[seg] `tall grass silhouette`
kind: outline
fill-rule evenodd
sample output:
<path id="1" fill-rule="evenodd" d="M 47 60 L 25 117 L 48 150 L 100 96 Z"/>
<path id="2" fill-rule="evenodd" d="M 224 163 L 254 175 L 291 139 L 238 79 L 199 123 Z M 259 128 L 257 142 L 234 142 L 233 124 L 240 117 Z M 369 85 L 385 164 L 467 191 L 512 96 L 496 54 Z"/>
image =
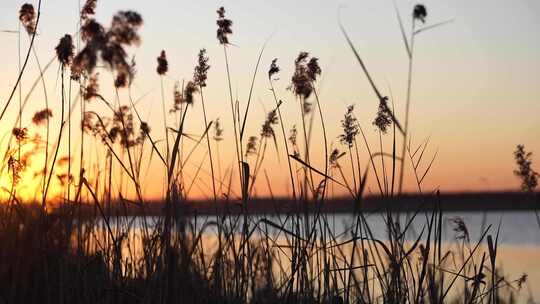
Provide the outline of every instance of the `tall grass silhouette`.
<path id="1" fill-rule="evenodd" d="M 163 125 L 164 139 L 152 133 L 151 124 L 144 120 L 130 91 L 136 75 L 135 62 L 128 56 L 130 47 L 139 46 L 143 16 L 131 10 L 117 12 L 108 27 L 94 19 L 98 1 L 88 0 L 81 9 L 79 32 L 61 37 L 55 49 L 60 72 L 60 95 L 31 116 L 33 125 L 22 126 L 23 100 L 20 96 L 18 119 L 10 132 L 1 172 L 8 174 L 11 184 L 0 210 L 0 301 L 7 303 L 455 303 L 509 303 L 527 281 L 527 275 L 509 279 L 496 266 L 500 227 L 487 226 L 476 240 L 471 238 L 465 221 L 457 217 L 446 223 L 439 207 L 440 193 L 435 193 L 435 208 L 421 208 L 404 218 L 389 207 L 402 193 L 405 163 L 409 163 L 419 193 L 423 192 L 422 185 L 436 156 L 426 162 L 429 140 L 414 147 L 410 139 L 409 128 L 414 40 L 417 34 L 447 22 L 416 27 L 427 20 L 427 8 L 417 4 L 412 11 L 412 28 L 407 39 L 400 14 L 396 11 L 408 57 L 406 108 L 403 125 L 394 110 L 394 101 L 380 90 L 340 20 L 340 26 L 346 42 L 374 92 L 376 115 L 370 123 L 377 128 L 378 142 L 370 144 L 353 105 L 346 108 L 341 124 L 342 132 L 337 138 L 341 146 L 332 147 L 324 113 L 318 87 L 322 69 L 317 58 L 304 51 L 297 54 L 289 83 L 292 101 L 278 94 L 275 85 L 283 76 L 277 58 L 265 63 L 262 48 L 257 58 L 248 99 L 242 104 L 233 94 L 229 59 L 233 25 L 222 6 L 217 10 L 216 37 L 223 50 L 232 130 L 224 130 L 221 119 L 209 116 L 205 96 L 210 59 L 204 48 L 199 50 L 192 79 L 176 82 L 172 94 L 166 94 L 164 83 L 170 65 L 163 49 L 157 58 Z M 266 114 L 256 137 L 246 128 L 253 89 L 259 65 L 268 66 L 267 78 L 274 105 Z M 0 118 L 3 123 L 26 70 L 38 28 L 42 1 L 36 8 L 25 3 L 20 10 L 21 25 L 30 36 L 30 45 L 9 98 L 4 103 Z M 273 147 L 277 158 L 287 160 L 287 171 L 281 175 L 291 185 L 288 206 L 280 206 L 273 200 L 272 184 L 263 163 Z M 346 191 L 353 210 L 345 233 L 334 230 L 331 215 L 326 212 L 334 186 Z M 374 178 L 383 203 L 380 210 L 385 224 L 385 238 L 377 238 L 363 205 L 368 181 Z M 164 195 L 160 202 L 150 202 L 144 195 L 144 182 L 152 159 L 158 163 L 164 180 Z M 533 191 L 539 175 L 531 168 L 530 155 L 520 145 L 515 154 L 524 190 Z M 38 180 L 35 199 L 25 202 L 17 191 L 32 168 L 29 161 L 41 153 L 45 157 L 34 177 Z M 259 214 L 249 206 L 263 177 L 278 215 Z M 209 191 L 216 214 L 203 217 L 193 210 L 189 193 L 194 186 Z M 288 131 L 282 105 L 296 101 L 301 122 Z M 101 73 L 112 75 L 115 100 L 108 100 L 100 91 Z M 234 138 L 234 161 L 222 159 L 224 136 Z M 80 103 L 80 146 L 74 144 L 74 106 Z M 202 121 L 202 135 L 186 133 L 186 122 Z M 50 136 L 50 120 L 60 108 L 58 133 Z M 442 239 L 445 224 L 452 226 L 456 238 L 449 242 Z M 314 161 L 313 154 L 323 144 L 323 166 Z M 195 170 L 187 167 L 199 151 L 203 156 Z M 46 97 L 44 73 L 51 64 L 38 68 Z M 87 110 L 85 103 L 98 103 L 104 111 Z M 391 151 L 384 151 L 384 136 L 392 137 Z M 192 116 L 190 109 L 201 106 L 203 118 Z M 46 126 L 46 140 L 32 136 Z M 412 231 L 414 220 L 423 222 L 419 232 Z M 93 160 L 90 150 L 96 150 L 100 158 Z M 207 185 L 201 175 L 208 175 L 211 183 Z M 321 127 L 320 139 L 313 129 Z M 128 97 L 119 98 L 123 89 Z M 61 154 L 66 144 L 68 155 Z"/>

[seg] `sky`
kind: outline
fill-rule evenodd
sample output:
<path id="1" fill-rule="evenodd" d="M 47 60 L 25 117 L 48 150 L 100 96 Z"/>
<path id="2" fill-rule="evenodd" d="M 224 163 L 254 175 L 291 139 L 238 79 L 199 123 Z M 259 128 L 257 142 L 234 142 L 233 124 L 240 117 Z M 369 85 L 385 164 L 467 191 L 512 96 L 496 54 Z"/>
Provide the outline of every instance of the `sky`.
<path id="1" fill-rule="evenodd" d="M 216 8 L 226 7 L 228 18 L 233 20 L 232 45 L 228 47 L 233 91 L 244 110 L 257 58 L 263 44 L 268 41 L 262 57 L 260 71 L 255 80 L 252 106 L 247 123 L 247 135 L 258 135 L 266 112 L 275 106 L 266 75 L 271 60 L 276 57 L 282 70 L 275 84 L 277 94 L 284 102 L 282 109 L 287 130 L 300 123 L 299 106 L 292 93 L 288 90 L 296 56 L 301 51 L 307 51 L 320 60 L 322 74 L 317 84 L 329 140 L 334 146 L 344 150 L 337 137 L 341 132 L 340 122 L 348 105 L 355 104 L 355 113 L 370 143 L 377 148 L 380 136 L 372 122 L 379 104 L 338 27 L 338 14 L 383 95 L 393 96 L 398 119 L 404 116 L 408 61 L 391 0 L 334 1 L 312 0 L 282 1 L 240 0 L 222 1 L 126 1 L 98 1 L 96 19 L 105 25 L 109 24 L 112 15 L 119 10 L 135 10 L 144 18 L 141 46 L 129 50 L 137 62 L 137 75 L 131 92 L 139 100 L 138 109 L 150 123 L 156 138 L 163 137 L 160 79 L 156 72 L 156 58 L 161 50 L 167 51 L 170 69 L 164 80 L 164 93 L 170 108 L 174 82 L 191 79 L 199 48 L 207 48 L 211 66 L 205 96 L 209 120 L 220 118 L 225 130 L 225 139 L 219 153 L 225 169 L 234 158 L 231 115 L 223 50 L 215 38 Z M 512 152 L 519 143 L 535 154 L 537 172 L 540 164 L 540 55 L 540 2 L 533 0 L 507 1 L 503 0 L 455 1 L 429 0 L 421 2 L 428 8 L 427 25 L 449 20 L 453 22 L 418 35 L 415 42 L 410 122 L 411 141 L 413 146 L 430 139 L 422 169 L 436 152 L 436 159 L 423 185 L 423 191 L 475 191 L 518 190 L 519 182 L 513 174 L 514 164 Z M 36 54 L 43 66 L 53 58 L 55 45 L 65 33 L 75 33 L 80 2 L 63 0 L 43 1 L 40 24 L 35 44 Z M 0 32 L 0 106 L 4 105 L 16 80 L 18 68 L 18 42 L 16 34 Z M 274 145 L 269 145 L 265 167 L 275 195 L 288 192 L 286 162 L 274 156 Z M 60 90 L 59 65 L 55 61 L 44 75 L 52 110 L 56 115 L 60 110 Z M 6 0 L 0 2 L 0 30 L 16 30 L 18 26 L 18 10 L 24 1 Z M 153 160 L 144 184 L 149 197 L 159 196 L 162 182 L 159 165 Z M 316 119 L 311 157 L 318 168 L 323 168 L 324 152 L 320 127 Z M 187 122 L 188 133 L 200 134 L 204 131 L 200 103 L 196 103 Z M 23 78 L 21 93 L 24 97 L 39 74 L 35 57 L 31 55 L 28 68 Z M 408 32 L 411 25 L 411 11 L 417 1 L 396 1 Z M 9 109 L 0 127 L 2 137 L 10 131 L 18 110 L 15 103 Z M 104 96 L 114 99 L 110 73 L 103 69 L 100 73 L 100 83 Z M 44 108 L 42 88 L 30 94 L 28 113 Z M 204 169 L 208 169 L 205 150 L 200 148 L 187 166 L 193 175 L 202 160 Z M 408 191 L 418 191 L 409 165 L 404 187 Z M 192 192 L 195 197 L 208 197 L 209 190 L 207 183 Z M 268 191 L 260 176 L 258 192 L 267 196 Z M 23 114 L 22 124 L 30 126 L 32 114 Z M 384 135 L 383 146 L 389 150 L 392 136 Z M 23 34 L 20 49 L 27 50 L 28 38 Z M 127 91 L 119 91 L 120 101 L 126 102 Z M 97 150 L 91 157 L 98 161 L 103 157 Z M 95 101 L 88 107 L 104 111 Z M 376 192 L 375 184 L 370 180 L 369 191 Z M 168 124 L 174 124 L 174 114 L 167 118 Z"/>

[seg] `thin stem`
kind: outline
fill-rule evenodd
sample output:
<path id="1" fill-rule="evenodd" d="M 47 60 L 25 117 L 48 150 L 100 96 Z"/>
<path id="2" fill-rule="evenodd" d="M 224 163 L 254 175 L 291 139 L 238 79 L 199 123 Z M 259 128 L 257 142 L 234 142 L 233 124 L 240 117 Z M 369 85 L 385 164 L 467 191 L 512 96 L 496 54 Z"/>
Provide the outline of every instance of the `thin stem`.
<path id="1" fill-rule="evenodd" d="M 410 40 L 410 48 L 408 70 L 407 90 L 406 101 L 406 105 L 404 126 L 403 135 L 403 141 L 401 157 L 402 159 L 400 166 L 400 171 L 398 189 L 398 194 L 402 193 L 403 184 L 404 176 L 405 158 L 406 146 L 408 134 L 409 115 L 410 105 L 410 100 L 412 84 L 412 70 L 413 66 L 414 44 L 415 19 L 413 16 L 412 23 L 412 28 Z"/>
<path id="2" fill-rule="evenodd" d="M 219 192 L 221 196 L 221 194 L 223 186 L 223 183 L 221 182 L 223 179 L 222 168 L 221 163 L 221 159 L 220 155 L 221 155 L 219 146 L 219 142 L 217 139 L 215 145 L 216 143 L 217 157 L 217 163 L 219 179 L 220 183 L 219 184 Z"/>
<path id="3" fill-rule="evenodd" d="M 162 103 L 163 121 L 165 134 L 166 152 L 166 159 L 169 160 L 170 158 L 170 153 L 169 142 L 167 124 L 167 119 L 164 94 L 164 89 L 163 76 L 160 76 L 161 96 Z"/>
<path id="4" fill-rule="evenodd" d="M 54 168 L 58 153 L 61 141 L 63 129 L 65 124 L 64 118 L 65 114 L 65 99 L 64 92 L 65 94 L 64 81 L 64 74 L 65 68 L 62 64 L 61 71 L 61 121 L 57 144 L 53 158 L 51 167 L 49 175 L 47 181 L 44 194 L 42 200 L 42 209 L 46 211 L 46 201 L 51 180 L 54 170 Z"/>
<path id="5" fill-rule="evenodd" d="M 47 173 L 48 153 L 49 144 L 50 136 L 50 119 L 49 115 L 46 115 L 46 144 L 44 154 L 45 152 L 45 163 L 44 167 L 43 176 L 42 195 L 44 194 Z M 39 58 L 35 49 L 35 47 L 32 47 L 32 51 L 38 67 L 40 74 L 41 83 L 43 87 L 44 100 L 45 104 L 45 109 L 49 109 L 48 96 L 45 82 L 43 73 L 44 73 L 40 63 Z M 22 111 L 17 119 L 21 120 Z M 46 67 L 47 68 L 48 64 Z M 26 100 L 25 103 L 26 105 Z"/>
<path id="6" fill-rule="evenodd" d="M 360 162 L 360 157 L 359 150 L 356 138 L 356 135 L 353 140 L 355 153 L 357 164 L 358 183 L 359 186 L 363 185 L 362 184 L 362 174 Z M 357 193 L 360 194 L 362 193 Z"/>
<path id="7" fill-rule="evenodd" d="M 215 180 L 213 161 L 212 153 L 209 135 L 209 132 L 206 132 L 207 145 L 209 154 L 212 182 L 212 186 L 214 199 L 215 204 L 217 202 L 217 198 Z M 206 114 L 204 98 L 203 92 L 203 88 L 201 85 L 199 88 L 203 113 L 205 128 L 206 130 L 208 127 L 207 116 Z"/>
<path id="8" fill-rule="evenodd" d="M 305 145 L 304 150 L 305 155 L 304 155 L 306 163 L 311 167 L 311 165 L 309 157 L 309 143 L 306 128 L 305 116 L 306 114 L 304 110 L 304 104 L 305 100 L 302 98 L 300 98 L 300 103 L 301 113 L 302 123 L 304 138 Z M 309 169 L 304 166 L 304 198 L 307 202 L 308 197 L 307 196 L 308 181 L 308 177 L 307 173 Z M 310 168 L 309 173 L 311 184 L 313 187 L 313 176 Z M 310 190 L 313 192 L 313 189 Z"/>
<path id="9" fill-rule="evenodd" d="M 241 151 L 242 148 L 238 138 L 238 128 L 237 124 L 236 113 L 233 99 L 232 88 L 228 58 L 227 49 L 226 45 L 223 46 L 225 60 L 228 83 L 229 94 L 232 113 L 235 143 L 236 153 L 238 163 L 238 167 L 240 180 L 240 184 L 242 188 L 242 193 L 245 193 L 244 189 L 243 180 L 243 174 L 241 164 L 243 161 L 243 155 Z M 244 203 L 247 198 L 243 197 Z"/>
<path id="10" fill-rule="evenodd" d="M 384 159 L 384 156 L 381 156 L 381 161 L 382 175 L 385 193 L 387 196 L 388 192 L 388 184 L 386 170 Z M 378 131 L 379 135 L 379 141 L 380 149 L 381 153 L 384 153 L 383 148 L 382 136 L 382 132 L 380 130 Z"/>
<path id="11" fill-rule="evenodd" d="M 71 77 L 69 83 L 68 106 L 69 110 L 68 111 L 69 115 L 68 116 L 68 165 L 67 184 L 67 203 L 71 202 L 70 201 L 71 176 L 71 111 L 72 107 L 71 102 Z"/>
<path id="12" fill-rule="evenodd" d="M 351 146 L 348 146 L 349 151 L 348 155 L 349 154 L 351 166 L 351 170 L 353 179 L 354 192 L 355 194 L 358 192 L 356 176 L 355 169 L 355 167 L 353 159 L 352 150 Z"/>
<path id="13" fill-rule="evenodd" d="M 328 173 L 328 160 L 329 156 L 328 149 L 328 145 L 326 131 L 325 125 L 319 98 L 317 91 L 314 86 L 312 83 L 312 85 L 314 94 L 315 94 L 317 104 L 320 117 L 323 134 L 324 141 L 325 159 L 325 168 L 324 173 L 325 173 L 323 190 L 322 193 L 322 198 L 323 202 L 326 192 L 328 177 L 327 179 Z"/>
<path id="14" fill-rule="evenodd" d="M 288 166 L 289 171 L 292 190 L 294 202 L 297 199 L 292 167 L 289 155 L 289 150 L 287 142 L 287 138 L 281 113 L 280 109 L 280 105 L 278 100 L 276 94 L 271 77 L 269 77 L 269 81 L 272 93 L 275 101 L 278 114 L 281 128 L 286 152 L 286 155 Z"/>
<path id="15" fill-rule="evenodd" d="M 17 41 L 18 47 L 18 72 L 20 75 L 21 71 L 21 24 L 19 21 L 18 28 L 17 37 L 18 37 Z M 20 84 L 18 88 L 19 113 L 19 123 L 18 128 L 22 130 L 22 84 Z M 18 141 L 18 160 L 20 160 L 21 154 L 21 141 Z"/>

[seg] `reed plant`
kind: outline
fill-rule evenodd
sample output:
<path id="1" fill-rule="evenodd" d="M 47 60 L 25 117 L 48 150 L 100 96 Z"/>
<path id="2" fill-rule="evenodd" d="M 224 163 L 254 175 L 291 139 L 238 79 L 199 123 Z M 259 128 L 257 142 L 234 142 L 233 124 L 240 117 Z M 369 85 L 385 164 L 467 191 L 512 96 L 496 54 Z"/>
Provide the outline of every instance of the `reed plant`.
<path id="1" fill-rule="evenodd" d="M 303 51 L 295 58 L 288 102 L 275 88 L 280 70 L 277 59 L 270 60 L 267 78 L 274 106 L 266 113 L 257 138 L 246 128 L 255 80 L 265 47 L 259 53 L 245 104 L 233 97 L 229 61 L 232 27 L 223 7 L 217 10 L 217 41 L 223 49 L 232 123 L 235 159 L 224 160 L 220 144 L 226 133 L 219 119 L 210 120 L 205 93 L 210 60 L 204 48 L 199 51 L 192 79 L 175 82 L 172 99 L 166 97 L 168 61 L 164 50 L 157 57 L 164 139 L 153 133 L 130 89 L 136 79 L 135 64 L 128 56 L 130 48 L 140 44 L 139 30 L 143 24 L 142 16 L 133 11 L 121 11 L 114 15 L 110 26 L 104 26 L 94 18 L 97 0 L 87 0 L 81 10 L 79 32 L 62 36 L 55 50 L 61 76 L 60 119 L 56 143 L 49 145 L 49 120 L 53 115 L 52 104 L 32 115 L 33 126 L 23 127 L 21 102 L 17 123 L 8 135 L 18 146 L 7 145 L 1 171 L 10 177 L 11 189 L 3 189 L 8 195 L 0 209 L 0 302 L 11 303 L 450 303 L 511 303 L 519 291 L 526 286 L 527 276 L 505 276 L 498 265 L 500 227 L 486 226 L 474 240 L 462 218 L 445 219 L 440 204 L 441 194 L 421 196 L 420 208 L 405 218 L 391 207 L 402 192 L 404 164 L 409 163 L 418 193 L 425 193 L 423 185 L 437 154 L 427 161 L 429 140 L 414 145 L 408 134 L 414 36 L 443 23 L 417 28 L 417 22 L 424 23 L 428 12 L 422 4 L 413 7 L 411 37 L 407 39 L 398 13 L 409 62 L 405 120 L 403 126 L 393 108 L 396 101 L 381 92 L 341 22 L 341 31 L 375 94 L 377 112 L 372 123 L 379 141 L 371 145 L 352 104 L 347 108 L 341 121 L 342 133 L 336 138 L 341 146 L 332 146 L 317 81 L 323 72 L 318 59 Z M 40 9 L 26 3 L 21 10 L 21 25 L 31 32 L 27 55 L 0 116 L 2 122 L 24 75 L 39 25 Z M 276 159 L 286 159 L 288 172 L 281 175 L 290 187 L 287 207 L 273 199 L 272 183 L 264 165 L 273 144 Z M 40 153 L 45 154 L 44 169 L 37 173 L 41 198 L 25 203 L 17 191 L 26 173 L 32 170 L 28 160 Z M 324 211 L 331 205 L 335 187 L 347 195 L 352 211 L 342 233 L 335 230 L 335 216 Z M 150 202 L 143 192 L 151 161 L 157 162 L 164 178 L 164 195 L 159 202 Z M 530 155 L 520 146 L 515 154 L 525 190 L 535 189 L 538 175 L 531 167 Z M 259 214 L 250 206 L 260 188 L 263 173 L 275 214 Z M 74 176 L 75 165 L 71 125 L 75 105 L 81 106 L 79 175 Z M 192 187 L 198 187 L 210 197 L 215 208 L 212 215 L 200 215 L 190 196 Z M 382 201 L 378 214 L 367 213 L 364 207 L 368 181 L 374 178 Z M 103 79 L 98 72 L 112 75 L 115 100 L 109 100 L 98 86 Z M 199 121 L 188 109 L 201 106 L 203 119 L 197 135 L 187 131 L 187 121 Z M 300 123 L 284 121 L 284 105 L 297 102 Z M 370 218 L 379 216 L 385 227 L 384 238 L 370 223 Z M 323 145 L 322 166 L 314 160 L 315 141 Z M 31 136 L 46 124 L 46 143 Z M 454 239 L 443 238 L 446 225 L 453 229 Z M 91 101 L 100 104 L 102 111 L 87 109 Z M 385 151 L 384 140 L 392 140 L 391 151 Z M 49 64 L 39 71 L 42 83 Z M 313 131 L 315 123 L 320 123 L 320 137 Z M 53 194 L 51 184 L 56 184 L 62 191 Z M 122 90 L 128 91 L 127 100 L 119 97 Z M 75 36 L 84 45 L 75 47 Z M 61 155 L 66 143 L 68 156 Z M 395 138 L 403 136 L 401 147 Z M 192 157 L 202 155 L 199 164 Z"/>

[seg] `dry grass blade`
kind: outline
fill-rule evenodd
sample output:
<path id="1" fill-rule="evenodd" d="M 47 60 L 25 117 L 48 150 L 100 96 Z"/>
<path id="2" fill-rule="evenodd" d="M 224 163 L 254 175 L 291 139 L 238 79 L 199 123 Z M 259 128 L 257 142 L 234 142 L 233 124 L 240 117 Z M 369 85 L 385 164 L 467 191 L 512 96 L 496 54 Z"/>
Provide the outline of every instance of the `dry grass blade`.
<path id="1" fill-rule="evenodd" d="M 249 190 L 250 168 L 249 164 L 245 162 L 241 162 L 242 168 L 242 178 L 243 176 L 242 183 L 242 198 L 244 202 L 246 202 L 248 198 Z"/>
<path id="2" fill-rule="evenodd" d="M 95 193 L 90 186 L 85 178 L 83 178 L 82 181 L 83 184 L 87 189 L 93 198 L 96 205 L 97 206 L 101 216 L 105 223 L 109 234 L 115 245 L 117 243 L 113 232 L 107 217 Z"/>
<path id="3" fill-rule="evenodd" d="M 247 102 L 246 108 L 243 119 L 242 120 L 242 125 L 240 131 L 240 142 L 242 142 L 245 127 L 251 102 L 252 95 L 256 76 L 257 74 L 261 59 L 267 44 L 270 39 L 271 38 L 268 38 L 263 45 L 259 54 L 255 68 L 253 75 Z"/>
<path id="4" fill-rule="evenodd" d="M 370 167 L 368 165 L 364 170 L 364 171 L 360 185 L 360 186 L 356 194 L 356 200 L 361 200 L 363 194 L 365 190 L 365 188 L 367 184 L 367 178 L 369 170 Z"/>
<path id="5" fill-rule="evenodd" d="M 377 88 L 371 76 L 368 71 L 366 66 L 353 44 L 340 20 L 339 21 L 339 25 L 342 32 L 346 40 L 354 54 L 369 82 L 379 101 L 381 101 L 385 98 L 380 92 Z M 388 113 L 398 129 L 402 134 L 406 134 L 401 126 L 401 125 L 397 119 L 394 115 L 392 111 L 389 111 Z"/>
<path id="6" fill-rule="evenodd" d="M 394 157 L 396 161 L 402 161 L 402 158 L 400 157 L 395 156 L 395 155 L 384 152 L 376 152 L 372 154 L 372 156 L 373 158 L 378 157 L 387 157 L 391 159 L 394 159 Z"/>
<path id="7" fill-rule="evenodd" d="M 422 32 L 444 25 L 451 23 L 455 20 L 453 19 L 452 19 L 445 21 L 441 22 L 428 26 L 421 28 L 415 31 L 414 34 L 416 35 Z"/>
<path id="8" fill-rule="evenodd" d="M 150 141 L 152 146 L 152 154 L 155 153 L 157 154 L 161 161 L 164 166 L 167 167 L 167 162 L 162 155 L 156 145 L 156 143 L 148 132 L 144 132 Z M 131 91 L 130 89 L 129 99 L 132 107 L 140 123 L 144 122 L 143 121 L 136 107 L 137 102 L 141 100 L 144 96 L 134 101 L 133 100 L 131 96 Z M 150 161 L 149 164 L 150 166 Z"/>
<path id="9" fill-rule="evenodd" d="M 182 163 L 182 167 L 181 165 L 182 169 L 189 160 L 191 156 L 198 147 L 202 141 L 208 133 L 213 123 L 213 121 L 211 121 L 206 128 L 204 132 L 199 138 L 196 142 L 195 144 L 187 155 Z M 186 136 L 186 138 L 188 137 L 184 134 L 183 136 Z"/>
<path id="10" fill-rule="evenodd" d="M 399 24 L 400 30 L 402 37 L 403 42 L 405 46 L 406 51 L 409 58 L 412 56 L 408 41 L 406 37 L 406 35 L 404 27 L 400 13 L 395 0 L 393 0 L 393 5 L 395 10 L 396 16 L 397 19 Z"/>
<path id="11" fill-rule="evenodd" d="M 167 175 L 169 179 L 168 183 L 170 188 L 170 184 L 172 181 L 171 177 L 176 163 L 176 160 L 179 154 L 180 140 L 182 136 L 184 125 L 186 115 L 188 111 L 187 110 L 187 106 L 182 117 L 179 129 L 179 131 L 176 136 L 175 142 L 172 149 L 171 154 L 172 154 L 171 159 L 168 170 Z"/>
<path id="12" fill-rule="evenodd" d="M 424 179 L 430 170 L 432 165 L 437 157 L 438 151 L 436 151 L 434 155 L 426 169 L 419 181 L 421 183 L 422 183 Z"/>
<path id="13" fill-rule="evenodd" d="M 298 156 L 290 154 L 289 157 L 295 160 L 307 168 L 316 173 L 336 183 L 341 186 L 346 188 L 346 186 L 340 182 L 336 180 L 330 176 L 327 175 L 321 171 L 311 166 L 306 162 L 299 158 Z"/>
<path id="14" fill-rule="evenodd" d="M 291 231 L 265 218 L 263 218 L 259 221 L 270 226 L 288 235 L 292 236 L 301 241 L 306 242 L 306 240 L 298 234 Z"/>

